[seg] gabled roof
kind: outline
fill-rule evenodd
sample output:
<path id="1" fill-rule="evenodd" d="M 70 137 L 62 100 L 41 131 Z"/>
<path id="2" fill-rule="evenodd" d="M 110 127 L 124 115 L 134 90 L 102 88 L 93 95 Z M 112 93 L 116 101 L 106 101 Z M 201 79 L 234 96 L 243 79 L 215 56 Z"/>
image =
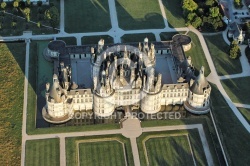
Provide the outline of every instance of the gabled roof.
<path id="1" fill-rule="evenodd" d="M 229 30 L 233 35 L 236 39 L 238 36 L 239 38 L 241 30 L 239 26 L 236 22 L 234 22 L 229 25 Z"/>

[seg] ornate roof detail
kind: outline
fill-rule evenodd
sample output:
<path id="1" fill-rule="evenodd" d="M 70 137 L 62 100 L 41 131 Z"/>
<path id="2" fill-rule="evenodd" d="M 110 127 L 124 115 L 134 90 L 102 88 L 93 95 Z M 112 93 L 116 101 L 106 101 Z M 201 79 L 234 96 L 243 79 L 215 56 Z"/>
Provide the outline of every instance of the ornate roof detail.
<path id="1" fill-rule="evenodd" d="M 204 90 L 210 87 L 210 86 L 206 79 L 204 75 L 204 67 L 202 66 L 200 70 L 200 72 L 198 76 L 195 80 L 191 86 L 190 90 L 195 94 L 202 95 L 204 94 Z"/>

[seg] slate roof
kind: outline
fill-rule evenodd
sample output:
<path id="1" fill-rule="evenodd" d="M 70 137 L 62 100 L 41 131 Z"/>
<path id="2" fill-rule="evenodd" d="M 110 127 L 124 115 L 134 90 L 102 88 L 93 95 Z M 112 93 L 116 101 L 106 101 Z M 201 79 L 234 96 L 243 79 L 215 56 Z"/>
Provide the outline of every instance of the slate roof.
<path id="1" fill-rule="evenodd" d="M 210 86 L 206 79 L 204 75 L 204 68 L 203 65 L 200 71 L 200 74 L 196 78 L 194 82 L 191 86 L 190 90 L 195 94 L 202 95 L 204 94 L 204 89 L 208 88 Z"/>

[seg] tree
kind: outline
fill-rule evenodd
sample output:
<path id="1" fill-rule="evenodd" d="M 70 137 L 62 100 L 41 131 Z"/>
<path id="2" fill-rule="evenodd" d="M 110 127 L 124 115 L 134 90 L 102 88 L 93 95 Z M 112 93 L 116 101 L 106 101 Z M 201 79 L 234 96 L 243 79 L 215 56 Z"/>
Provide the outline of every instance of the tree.
<path id="1" fill-rule="evenodd" d="M 30 5 L 31 3 L 31 1 L 30 0 L 26 0 L 27 5 Z"/>
<path id="2" fill-rule="evenodd" d="M 200 17 L 196 17 L 192 23 L 192 26 L 195 28 L 197 28 L 201 26 L 202 24 L 202 19 Z"/>
<path id="3" fill-rule="evenodd" d="M 198 5 L 192 0 L 183 0 L 183 4 L 182 7 L 184 10 L 185 12 L 185 10 L 189 12 L 188 13 L 193 11 L 197 9 L 198 7 Z"/>
<path id="4" fill-rule="evenodd" d="M 229 52 L 229 56 L 231 59 L 235 59 L 239 57 L 241 53 L 240 52 L 240 47 L 238 45 L 237 40 L 236 42 L 235 40 L 231 43 Z"/>
<path id="5" fill-rule="evenodd" d="M 206 0 L 205 4 L 207 5 L 205 6 L 211 6 L 209 7 L 213 6 L 213 5 L 215 1 L 213 0 Z"/>
<path id="6" fill-rule="evenodd" d="M 26 7 L 23 11 L 24 14 L 28 23 L 30 20 L 30 8 Z"/>
<path id="7" fill-rule="evenodd" d="M 219 8 L 217 7 L 211 7 L 209 10 L 209 12 L 210 16 L 214 18 L 219 16 L 220 14 Z"/>
<path id="8" fill-rule="evenodd" d="M 37 27 L 40 28 L 41 26 L 40 20 L 38 23 L 37 21 Z"/>
<path id="9" fill-rule="evenodd" d="M 16 8 L 19 6 L 19 2 L 20 1 L 16 0 L 13 2 L 13 7 Z"/>
<path id="10" fill-rule="evenodd" d="M 37 6 L 41 7 L 42 5 L 42 1 L 37 1 Z"/>
<path id="11" fill-rule="evenodd" d="M 7 6 L 6 2 L 2 2 L 1 5 L 1 7 L 5 13 L 5 7 Z"/>
<path id="12" fill-rule="evenodd" d="M 11 27 L 14 29 L 16 29 L 17 22 L 13 21 L 11 23 Z"/>
<path id="13" fill-rule="evenodd" d="M 188 21 L 190 22 L 197 16 L 196 13 L 189 13 L 187 17 Z"/>
<path id="14" fill-rule="evenodd" d="M 51 7 L 45 11 L 45 17 L 48 21 L 49 20 L 50 23 L 53 28 L 56 28 L 54 27 L 58 26 L 59 22 L 59 14 L 58 9 L 54 6 Z"/>

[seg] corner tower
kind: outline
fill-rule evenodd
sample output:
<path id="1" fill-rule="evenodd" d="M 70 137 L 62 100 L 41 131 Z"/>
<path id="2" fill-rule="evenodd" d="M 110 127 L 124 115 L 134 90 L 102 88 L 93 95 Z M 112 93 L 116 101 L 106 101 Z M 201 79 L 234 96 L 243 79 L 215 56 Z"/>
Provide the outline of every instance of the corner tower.
<path id="1" fill-rule="evenodd" d="M 211 90 L 211 86 L 210 85 L 207 81 L 204 75 L 204 67 L 202 66 L 199 74 L 194 81 L 192 79 L 190 82 L 190 89 L 187 101 L 184 104 L 185 108 L 190 112 L 196 114 L 204 114 L 209 112 L 210 111 L 209 102 Z"/>

